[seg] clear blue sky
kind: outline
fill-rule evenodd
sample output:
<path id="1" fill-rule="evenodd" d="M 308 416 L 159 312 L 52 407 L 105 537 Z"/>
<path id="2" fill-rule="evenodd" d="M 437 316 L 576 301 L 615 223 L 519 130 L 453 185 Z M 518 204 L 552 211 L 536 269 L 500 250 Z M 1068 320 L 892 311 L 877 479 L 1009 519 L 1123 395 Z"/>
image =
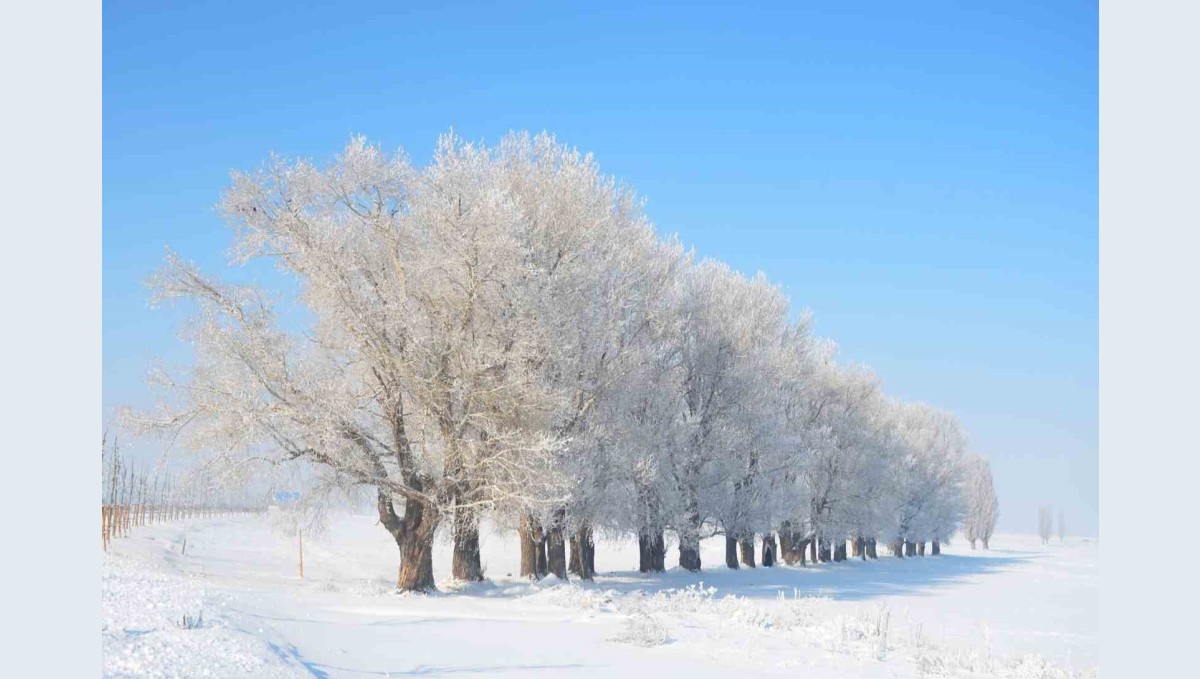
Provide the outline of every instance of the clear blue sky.
<path id="1" fill-rule="evenodd" d="M 825 3 L 807 10 L 788 3 L 749 9 L 700 4 L 595 3 L 567 12 L 556 2 L 501 9 L 501 3 L 445 3 L 446 7 L 401 7 L 412 3 L 329 3 L 318 10 L 295 3 L 175 3 L 106 1 L 104 5 L 103 408 L 151 402 L 142 378 L 154 358 L 183 362 L 189 354 L 175 337 L 178 312 L 149 310 L 142 281 L 161 262 L 164 243 L 217 272 L 231 239 L 213 209 L 232 169 L 254 169 L 272 152 L 326 161 L 356 132 L 424 163 L 441 131 L 494 143 L 509 129 L 546 130 L 599 158 L 603 170 L 639 188 L 660 231 L 677 233 L 700 254 L 722 259 L 750 274 L 759 269 L 784 286 L 797 310 L 812 309 L 820 333 L 838 341 L 846 358 L 873 365 L 891 393 L 956 411 L 969 430 L 973 448 L 991 457 L 1002 506 L 1001 530 L 1034 531 L 1038 504 L 1062 506 L 1072 531 L 1098 535 L 1098 28 L 1095 2 Z M 271 273 L 253 269 L 233 275 L 277 282 Z"/>

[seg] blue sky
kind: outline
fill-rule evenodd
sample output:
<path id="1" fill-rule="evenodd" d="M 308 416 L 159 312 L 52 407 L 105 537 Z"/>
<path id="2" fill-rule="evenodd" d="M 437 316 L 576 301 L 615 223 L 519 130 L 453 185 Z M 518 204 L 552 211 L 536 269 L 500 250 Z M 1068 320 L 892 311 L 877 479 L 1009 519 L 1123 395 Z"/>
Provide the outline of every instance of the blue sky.
<path id="1" fill-rule="evenodd" d="M 1071 531 L 1098 535 L 1098 10 L 1093 2 L 877 3 L 805 8 L 794 2 L 746 8 L 696 3 L 597 3 L 567 12 L 560 4 L 445 3 L 442 7 L 405 7 L 406 3 L 339 3 L 317 8 L 288 3 L 172 2 L 104 2 L 103 408 L 152 402 L 142 378 L 152 361 L 184 362 L 189 354 L 176 338 L 178 311 L 149 310 L 142 281 L 161 261 L 165 243 L 212 271 L 222 271 L 230 236 L 213 209 L 233 169 L 254 169 L 271 153 L 327 160 L 355 133 L 426 162 L 438 134 L 451 129 L 469 139 L 495 142 L 509 129 L 550 130 L 563 141 L 595 154 L 604 170 L 637 187 L 659 229 L 748 273 L 763 270 L 816 318 L 818 332 L 839 342 L 845 358 L 874 366 L 891 393 L 955 411 L 967 426 L 974 449 L 991 457 L 1001 503 L 1000 529 L 1033 532 L 1040 503 L 1064 508 Z M 251 268 L 229 275 L 279 284 L 272 272 Z"/>

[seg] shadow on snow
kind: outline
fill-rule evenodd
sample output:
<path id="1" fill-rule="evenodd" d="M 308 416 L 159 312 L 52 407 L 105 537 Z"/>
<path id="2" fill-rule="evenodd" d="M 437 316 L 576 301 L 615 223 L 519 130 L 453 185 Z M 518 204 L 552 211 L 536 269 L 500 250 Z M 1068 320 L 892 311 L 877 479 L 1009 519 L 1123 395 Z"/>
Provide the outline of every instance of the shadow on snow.
<path id="1" fill-rule="evenodd" d="M 757 599 L 774 599 L 780 596 L 821 596 L 836 600 L 857 601 L 887 596 L 927 594 L 938 588 L 977 576 L 1009 568 L 1036 556 L 1029 553 L 1014 552 L 1007 556 L 991 555 L 983 557 L 952 555 L 901 558 L 888 557 L 867 561 L 852 559 L 839 563 L 827 563 L 814 566 L 785 566 L 729 569 L 722 564 L 693 573 L 674 566 L 663 573 L 642 573 L 635 571 L 617 571 L 597 574 L 594 583 L 571 577 L 571 583 L 587 589 L 612 590 L 622 594 L 637 592 L 651 594 L 701 583 L 717 589 L 717 596 L 735 595 Z M 465 585 L 457 584 L 449 591 L 438 592 L 437 596 L 521 597 L 559 585 L 556 579 L 532 582 L 516 578 L 502 578 L 498 580 Z"/>

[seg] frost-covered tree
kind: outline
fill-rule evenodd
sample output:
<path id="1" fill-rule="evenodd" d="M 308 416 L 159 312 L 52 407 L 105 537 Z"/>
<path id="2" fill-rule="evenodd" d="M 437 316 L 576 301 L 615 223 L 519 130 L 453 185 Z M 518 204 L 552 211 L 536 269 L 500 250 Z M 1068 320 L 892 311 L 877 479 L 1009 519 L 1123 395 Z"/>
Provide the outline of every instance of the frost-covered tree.
<path id="1" fill-rule="evenodd" d="M 1038 517 L 1038 533 L 1043 545 L 1048 544 L 1052 534 L 1053 524 L 1053 509 L 1049 506 L 1043 506 L 1039 508 Z"/>
<path id="2" fill-rule="evenodd" d="M 236 176 L 222 206 L 235 227 L 237 261 L 268 257 L 300 282 L 301 300 L 315 318 L 311 328 L 294 330 L 281 323 L 267 290 L 221 284 L 173 255 L 154 281 L 157 299 L 186 298 L 198 303 L 198 316 L 189 329 L 197 364 L 184 379 L 159 379 L 176 396 L 157 417 L 140 418 L 141 424 L 173 433 L 183 430 L 196 451 L 229 468 L 257 460 L 275 464 L 296 460 L 329 467 L 353 483 L 377 488 L 379 519 L 401 548 L 400 589 L 432 589 L 432 540 L 441 518 L 459 508 L 505 501 L 549 501 L 562 494 L 553 464 L 562 442 L 545 432 L 558 395 L 547 391 L 536 373 L 541 328 L 528 315 L 512 312 L 523 252 L 515 236 L 523 219 L 489 165 L 488 153 L 445 137 L 430 167 L 418 171 L 401 155 L 389 156 L 356 138 L 329 168 L 276 160 L 260 173 Z"/>
<path id="3" fill-rule="evenodd" d="M 786 298 L 761 275 L 749 280 L 719 262 L 705 261 L 683 272 L 675 289 L 674 307 L 679 332 L 663 340 L 670 343 L 669 379 L 675 388 L 676 417 L 662 463 L 669 483 L 670 501 L 664 502 L 679 542 L 680 567 L 690 570 L 700 570 L 699 540 L 719 529 L 730 529 L 742 538 L 759 498 L 759 488 L 753 488 L 762 441 L 759 430 L 764 418 L 755 409 L 767 381 L 761 371 L 771 347 L 781 338 L 786 310 Z"/>
<path id="4" fill-rule="evenodd" d="M 829 360 L 818 374 L 813 392 L 808 442 L 809 456 L 801 472 L 810 502 L 806 516 L 809 543 L 812 549 L 812 560 L 828 561 L 835 557 L 842 558 L 847 537 L 855 531 L 860 505 L 866 499 L 856 487 L 874 449 L 871 442 L 873 408 L 879 396 L 879 383 L 871 373 L 856 367 L 841 368 Z"/>
<path id="5" fill-rule="evenodd" d="M 523 526 L 545 529 L 548 570 L 563 578 L 567 572 L 564 532 L 573 533 L 577 550 L 592 543 L 592 524 L 599 519 L 614 463 L 608 458 L 615 444 L 611 433 L 597 422 L 603 407 L 638 369 L 652 328 L 652 314 L 673 276 L 681 254 L 677 242 L 658 239 L 633 191 L 602 175 L 593 159 L 561 145 L 549 136 L 511 135 L 498 148 L 498 167 L 507 193 L 521 216 L 517 237 L 523 251 L 518 296 L 524 322 L 538 327 L 537 358 L 532 368 L 546 390 L 558 395 L 545 435 L 565 442 L 558 459 L 561 470 L 571 483 L 570 500 L 548 508 L 536 502 L 521 508 Z M 579 573 L 589 578 L 592 570 L 589 548 L 583 550 Z M 521 535 L 528 547 L 533 537 Z"/>
<path id="6" fill-rule="evenodd" d="M 904 453 L 896 465 L 896 497 L 897 505 L 892 533 L 894 550 L 909 556 L 917 554 L 921 544 L 933 540 L 945 541 L 957 526 L 965 511 L 962 491 L 962 461 L 966 445 L 965 437 L 954 415 L 917 403 L 898 405 L 897 419 Z"/>
<path id="7" fill-rule="evenodd" d="M 983 548 L 988 550 L 988 544 L 994 530 L 999 513 L 999 505 L 993 483 L 990 464 L 986 458 L 980 455 L 972 455 L 965 461 L 965 468 L 967 513 L 963 525 L 964 535 L 974 550 L 978 541 L 982 542 Z"/>

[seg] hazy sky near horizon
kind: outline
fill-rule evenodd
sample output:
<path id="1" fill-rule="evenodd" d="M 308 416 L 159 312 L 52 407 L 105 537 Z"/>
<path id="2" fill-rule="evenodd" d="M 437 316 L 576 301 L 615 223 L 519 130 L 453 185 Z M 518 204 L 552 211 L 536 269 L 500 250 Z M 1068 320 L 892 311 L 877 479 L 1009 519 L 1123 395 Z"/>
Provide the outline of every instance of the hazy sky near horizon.
<path id="1" fill-rule="evenodd" d="M 844 359 L 872 365 L 891 394 L 952 410 L 964 421 L 974 450 L 990 456 L 1001 503 L 1000 530 L 1032 532 L 1041 503 L 1064 508 L 1070 533 L 1098 535 L 1098 22 L 1095 2 L 877 3 L 804 8 L 793 2 L 749 8 L 703 4 L 596 3 L 569 11 L 552 2 L 504 8 L 498 3 L 427 3 L 441 7 L 405 7 L 406 3 L 166 3 L 106 1 L 103 7 L 103 408 L 107 420 L 117 405 L 153 402 L 143 377 L 154 359 L 186 363 L 189 351 L 176 339 L 179 311 L 150 309 L 143 281 L 161 262 L 165 243 L 213 273 L 282 283 L 267 270 L 225 271 L 230 234 L 213 209 L 232 171 L 258 168 L 270 153 L 327 161 L 356 133 L 426 163 L 440 132 L 493 143 L 509 130 L 552 131 L 561 141 L 595 154 L 603 170 L 638 188 L 658 229 L 747 273 L 764 272 L 791 296 L 794 312 L 811 310 L 819 333 L 839 343 Z"/>

